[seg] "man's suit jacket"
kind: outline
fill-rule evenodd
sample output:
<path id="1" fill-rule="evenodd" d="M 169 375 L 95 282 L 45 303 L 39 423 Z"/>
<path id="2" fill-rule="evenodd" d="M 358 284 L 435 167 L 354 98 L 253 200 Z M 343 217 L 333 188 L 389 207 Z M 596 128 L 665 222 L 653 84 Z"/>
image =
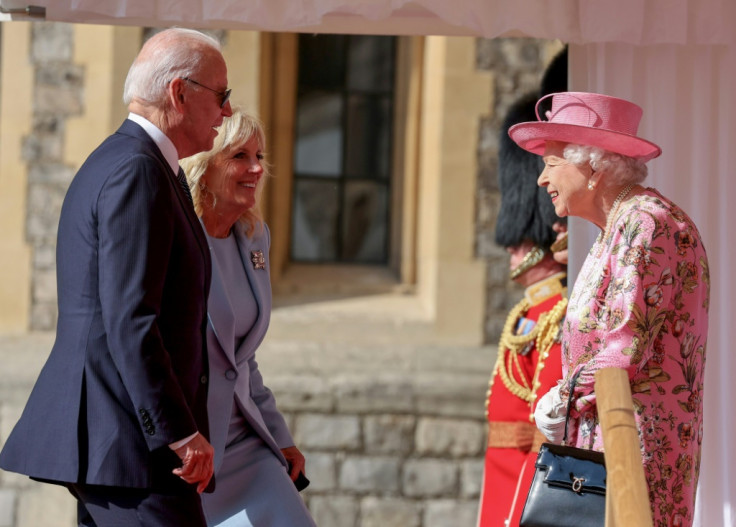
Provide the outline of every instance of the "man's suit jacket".
<path id="1" fill-rule="evenodd" d="M 206 303 L 212 266 L 206 239 L 192 207 L 157 146 L 138 124 L 128 120 L 90 155 L 73 180 L 65 198 L 60 217 L 57 248 L 58 318 L 56 341 L 22 415 L 0 454 L 0 467 L 44 480 L 175 491 L 186 483 L 169 473 L 180 462 L 168 445 L 198 431 L 207 436 L 206 395 L 208 378 L 205 343 Z"/>
<path id="2" fill-rule="evenodd" d="M 250 240 L 245 233 L 245 226 L 238 221 L 233 228 L 241 261 L 255 298 L 256 322 L 236 350 L 234 334 L 234 315 L 226 292 L 228 288 L 214 261 L 211 287 L 208 305 L 209 319 L 207 334 L 211 380 L 209 388 L 208 407 L 212 447 L 215 451 L 215 474 L 222 464 L 233 402 L 239 406 L 249 425 L 273 451 L 286 467 L 286 461 L 279 449 L 295 445 L 285 421 L 277 409 L 272 392 L 264 385 L 255 357 L 256 350 L 265 336 L 270 320 L 272 297 L 270 279 L 269 255 L 270 239 L 268 228 L 264 224 L 262 230 L 256 229 L 256 233 Z M 263 258 L 264 268 L 257 268 L 254 259 L 258 262 L 259 256 Z"/>

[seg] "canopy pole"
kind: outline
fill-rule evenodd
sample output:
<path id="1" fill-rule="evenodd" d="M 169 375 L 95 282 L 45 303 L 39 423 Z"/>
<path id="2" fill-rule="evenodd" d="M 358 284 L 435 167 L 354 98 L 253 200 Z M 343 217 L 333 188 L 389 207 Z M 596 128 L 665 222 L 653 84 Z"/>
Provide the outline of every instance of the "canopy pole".
<path id="1" fill-rule="evenodd" d="M 25 7 L 21 8 L 4 8 L 0 3 L 0 13 L 4 14 L 13 15 L 23 15 L 34 18 L 46 18 L 46 8 L 42 6 L 29 5 Z"/>
<path id="2" fill-rule="evenodd" d="M 598 413 L 602 429 L 607 476 L 606 509 L 606 527 L 621 527 L 635 525 L 639 527 L 653 527 L 647 486 L 643 468 L 639 437 L 634 417 L 633 404 L 628 376 L 625 370 L 618 368 L 604 368 L 595 372 L 595 391 L 597 398 Z"/>

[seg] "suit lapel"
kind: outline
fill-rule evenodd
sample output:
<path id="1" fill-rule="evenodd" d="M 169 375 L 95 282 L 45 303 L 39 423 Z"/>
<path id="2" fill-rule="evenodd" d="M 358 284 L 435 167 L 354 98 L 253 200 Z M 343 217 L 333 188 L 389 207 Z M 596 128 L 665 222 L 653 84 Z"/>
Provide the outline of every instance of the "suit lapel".
<path id="1" fill-rule="evenodd" d="M 243 268 L 251 288 L 258 307 L 258 311 L 255 323 L 243 340 L 237 351 L 233 348 L 235 344 L 234 331 L 234 314 L 227 292 L 227 286 L 224 282 L 219 268 L 213 273 L 208 304 L 208 317 L 210 326 L 219 344 L 221 349 L 233 366 L 237 364 L 238 350 L 254 350 L 264 337 L 270 320 L 271 299 L 270 282 L 268 262 L 268 246 L 265 236 L 252 240 L 246 236 L 244 227 L 239 221 L 234 227 L 234 233 Z M 252 259 L 251 251 L 261 251 L 266 259 L 266 269 L 255 269 Z M 213 258 L 213 266 L 218 266 L 217 260 Z"/>
<path id="2" fill-rule="evenodd" d="M 223 276 L 216 258 L 212 258 L 212 264 L 216 271 L 212 273 L 211 286 L 208 301 L 208 322 L 220 346 L 221 350 L 231 363 L 235 367 L 234 332 L 234 316 L 232 307 L 228 296 L 226 292 L 226 285 L 223 280 Z"/>
<path id="3" fill-rule="evenodd" d="M 177 177 L 166 162 L 166 166 L 169 167 L 168 173 L 170 182 L 173 186 L 179 202 L 194 233 L 201 251 L 206 260 L 210 261 L 209 245 L 198 218 L 197 217 L 189 197 L 184 194 L 184 191 L 177 178 Z M 207 272 L 211 272 L 211 264 Z"/>
<path id="4" fill-rule="evenodd" d="M 131 136 L 139 139 L 147 146 L 150 151 L 161 163 L 165 167 L 169 182 L 172 186 L 179 203 L 183 210 L 198 243 L 198 245 L 205 261 L 207 277 L 211 275 L 211 262 L 208 242 L 191 203 L 181 187 L 177 179 L 177 175 L 172 171 L 171 167 L 152 138 L 147 134 L 143 128 L 133 121 L 126 119 L 116 132 L 122 134 Z"/>
<path id="5" fill-rule="evenodd" d="M 271 297 L 268 258 L 268 248 L 265 242 L 265 235 L 249 239 L 245 233 L 245 226 L 239 222 L 234 227 L 235 235 L 243 266 L 258 307 L 258 313 L 255 323 L 244 339 L 239 348 L 244 350 L 255 349 L 260 343 L 264 336 L 269 323 L 271 306 L 270 301 Z M 258 250 L 262 254 L 266 264 L 265 269 L 256 269 L 253 259 Z M 239 352 L 235 351 L 236 358 Z"/>

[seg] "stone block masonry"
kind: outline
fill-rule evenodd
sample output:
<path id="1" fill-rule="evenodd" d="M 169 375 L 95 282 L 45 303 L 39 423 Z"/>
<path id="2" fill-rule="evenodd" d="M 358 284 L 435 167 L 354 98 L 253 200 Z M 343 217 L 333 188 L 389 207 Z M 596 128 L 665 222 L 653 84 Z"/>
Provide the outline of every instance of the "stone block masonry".
<path id="1" fill-rule="evenodd" d="M 446 378 L 432 374 L 434 393 L 421 393 L 422 387 L 429 384 L 423 373 L 413 380 L 404 376 L 392 380 L 358 375 L 341 376 L 325 381 L 319 377 L 303 376 L 293 392 L 289 390 L 290 378 L 275 373 L 266 377 L 280 407 L 285 410 L 297 444 L 305 455 L 312 485 L 302 494 L 319 526 L 392 527 L 462 526 L 473 527 L 476 518 L 482 473 L 485 438 L 482 403 L 487 381 L 485 373 L 471 377 L 459 384 L 451 374 Z M 465 407 L 458 417 L 449 416 L 448 408 Z M 430 399 L 437 400 L 436 411 L 431 411 Z"/>
<path id="2" fill-rule="evenodd" d="M 475 527 L 482 475 L 485 440 L 484 399 L 495 354 L 494 347 L 466 347 L 437 342 L 415 298 L 390 294 L 277 308 L 273 313 L 271 329 L 257 355 L 264 381 L 275 394 L 278 407 L 285 414 L 298 447 L 304 452 L 311 485 L 302 494 L 319 527 Z"/>

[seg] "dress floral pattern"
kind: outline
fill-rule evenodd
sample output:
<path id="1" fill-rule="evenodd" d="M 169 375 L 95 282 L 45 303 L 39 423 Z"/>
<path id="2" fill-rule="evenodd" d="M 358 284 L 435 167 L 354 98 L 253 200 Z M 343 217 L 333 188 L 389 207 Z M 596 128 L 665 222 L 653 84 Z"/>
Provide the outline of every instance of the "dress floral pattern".
<path id="1" fill-rule="evenodd" d="M 621 203 L 608 238 L 597 240 L 584 263 L 571 295 L 563 330 L 562 355 L 566 387 L 575 371 L 583 368 L 575 389 L 576 402 L 570 416 L 571 438 L 578 447 L 603 450 L 602 436 L 597 414 L 594 387 L 594 372 L 603 367 L 619 367 L 627 370 L 630 381 L 655 527 L 690 526 L 692 522 L 696 487 L 699 473 L 703 418 L 703 382 L 708 324 L 709 276 L 707 257 L 697 228 L 684 212 L 652 188 Z"/>

